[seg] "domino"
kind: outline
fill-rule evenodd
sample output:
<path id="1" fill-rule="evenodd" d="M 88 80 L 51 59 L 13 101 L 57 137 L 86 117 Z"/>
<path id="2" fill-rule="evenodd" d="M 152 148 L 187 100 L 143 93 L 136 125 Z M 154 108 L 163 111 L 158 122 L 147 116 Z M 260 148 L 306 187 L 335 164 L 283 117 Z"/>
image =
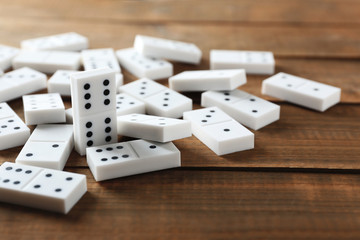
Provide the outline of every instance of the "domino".
<path id="1" fill-rule="evenodd" d="M 0 71 L 4 71 L 8 69 L 12 66 L 12 59 L 18 54 L 20 50 L 17 48 L 12 47 L 4 45 L 0 45 Z M 1 77 L 1 73 L 0 75 Z"/>
<path id="2" fill-rule="evenodd" d="M 214 70 L 221 69 L 239 69 L 237 68 L 245 69 L 246 73 L 251 74 L 256 74 L 269 75 L 274 74 L 275 68 L 275 62 L 274 57 L 272 52 L 260 51 L 248 51 L 226 50 L 210 50 L 210 68 Z"/>
<path id="3" fill-rule="evenodd" d="M 29 67 L 44 73 L 51 74 L 55 73 L 58 69 L 69 70 L 78 70 L 80 66 L 80 54 L 76 52 L 60 51 L 40 51 L 36 52 L 28 51 L 21 51 L 12 61 L 12 65 L 15 70 L 22 67 Z"/>
<path id="4" fill-rule="evenodd" d="M 219 92 L 213 91 L 209 91 L 202 93 L 201 98 L 201 106 L 206 107 L 210 107 L 215 106 L 219 108 L 229 115 L 237 121 L 246 126 L 255 130 L 257 130 L 275 121 L 279 120 L 280 116 L 280 106 L 255 96 L 243 91 L 235 89 L 237 90 Z"/>
<path id="5" fill-rule="evenodd" d="M 341 93 L 341 89 L 336 87 L 303 78 L 281 72 L 267 79 L 262 82 L 262 93 L 267 95 L 285 100 L 298 105 L 322 112 L 323 112 L 332 106 L 340 102 Z"/>
<path id="6" fill-rule="evenodd" d="M 145 102 L 146 107 L 146 111 L 148 114 L 153 115 L 171 118 L 181 118 L 184 111 L 188 111 L 192 109 L 192 99 L 189 98 L 158 83 L 152 80 L 146 78 L 142 78 L 122 86 L 119 89 L 120 92 L 128 94 L 140 100 Z"/>
<path id="7" fill-rule="evenodd" d="M 113 70 L 118 73 L 122 72 L 118 62 L 118 61 L 112 48 L 103 48 L 101 49 L 95 49 L 83 50 L 81 53 L 81 57 L 83 65 L 85 70 L 90 70 L 107 67 Z"/>
<path id="8" fill-rule="evenodd" d="M 27 50 L 48 50 L 71 51 L 80 51 L 88 48 L 88 39 L 80 34 L 74 32 L 66 33 L 48 36 L 24 40 L 21 43 L 21 48 Z"/>
<path id="9" fill-rule="evenodd" d="M 124 93 L 121 93 L 116 95 L 116 112 L 117 116 L 127 115 L 128 114 L 135 113 L 144 114 L 145 112 L 145 104 L 144 102 L 137 99 L 128 94 Z"/>
<path id="10" fill-rule="evenodd" d="M 23 145 L 26 142 L 30 135 L 30 130 L 14 111 L 9 107 L 7 103 L 0 103 L 0 150 L 2 150 Z"/>
<path id="11" fill-rule="evenodd" d="M 171 40 L 160 38 L 151 37 L 142 35 L 136 35 L 134 43 L 134 47 L 138 52 L 147 57 L 163 58 L 175 61 L 193 64 L 199 64 L 201 60 L 202 53 L 200 49 L 194 44 L 185 42 Z"/>
<path id="12" fill-rule="evenodd" d="M 79 71 L 69 70 L 57 70 L 48 81 L 48 92 L 51 93 L 58 93 L 62 96 L 71 96 L 70 81 L 70 75 L 76 73 L 80 72 Z"/>
<path id="13" fill-rule="evenodd" d="M 73 119 L 75 146 L 76 151 L 81 155 L 84 155 L 87 147 L 102 145 L 117 142 L 116 105 L 116 88 L 115 75 L 114 71 L 108 68 L 103 68 L 76 73 L 71 75 L 71 89 L 72 101 Z"/>
<path id="14" fill-rule="evenodd" d="M 14 163 L 6 162 L 0 166 L 0 201 L 40 209 L 67 214 L 87 191 L 86 179 L 85 175 L 61 171 L 29 166 Z"/>
<path id="15" fill-rule="evenodd" d="M 60 170 L 64 170 L 63 169 L 74 146 L 73 135 L 73 125 L 53 124 L 47 124 L 45 125 L 38 125 L 36 129 L 33 132 L 23 148 L 22 149 L 15 161 L 20 164 Z"/>
<path id="16" fill-rule="evenodd" d="M 160 143 L 143 140 L 136 140 L 134 141 L 124 142 L 95 147 L 87 148 L 86 152 L 87 162 L 96 181 L 100 181 L 132 175 L 178 167 L 181 165 L 180 152 L 172 142 L 164 143 Z"/>
<path id="17" fill-rule="evenodd" d="M 191 125 L 190 121 L 177 119 L 154 116 L 147 115 L 141 114 L 128 114 L 130 115 L 118 116 L 117 119 L 117 127 L 118 135 L 120 135 L 138 138 L 160 142 L 168 142 L 183 138 L 190 137 L 191 135 Z"/>
<path id="18" fill-rule="evenodd" d="M 24 108 L 25 123 L 28 125 L 34 125 L 48 123 L 60 123 L 65 122 L 65 107 L 59 93 L 50 93 L 48 94 L 44 94 L 26 95 L 22 97 Z"/>
<path id="19" fill-rule="evenodd" d="M 20 69 L 9 72 L 0 77 L 0 102 L 12 100 L 21 97 L 22 95 L 32 93 L 40 90 L 46 88 L 46 82 L 47 78 L 45 74 L 39 72 L 29 68 L 25 67 Z"/>
<path id="20" fill-rule="evenodd" d="M 144 77 L 149 78 L 153 80 L 164 79 L 162 78 L 167 78 L 173 75 L 173 65 L 167 61 L 149 57 L 146 57 L 138 53 L 135 49 L 131 48 L 126 48 L 128 49 L 124 49 L 116 51 L 116 54 L 121 65 L 126 68 L 129 72 L 139 78 L 143 78 Z"/>
<path id="21" fill-rule="evenodd" d="M 254 148 L 254 134 L 248 130 L 243 126 L 217 107 L 212 107 L 185 112 L 184 111 L 183 119 L 191 121 L 192 133 L 202 142 L 214 152 L 218 155 L 222 155 Z"/>
<path id="22" fill-rule="evenodd" d="M 169 78 L 169 87 L 176 91 L 196 91 L 219 90 L 217 91 L 226 90 L 233 90 L 242 85 L 246 84 L 246 75 L 245 70 L 241 69 L 235 69 L 233 70 L 211 70 L 189 71 L 185 71 Z"/>

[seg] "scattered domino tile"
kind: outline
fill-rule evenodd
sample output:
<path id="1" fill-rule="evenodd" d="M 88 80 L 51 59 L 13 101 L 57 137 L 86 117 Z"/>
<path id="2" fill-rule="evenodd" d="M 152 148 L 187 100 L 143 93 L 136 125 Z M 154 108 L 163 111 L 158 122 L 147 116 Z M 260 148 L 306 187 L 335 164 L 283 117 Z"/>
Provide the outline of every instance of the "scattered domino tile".
<path id="1" fill-rule="evenodd" d="M 103 68 L 76 73 L 71 75 L 71 87 L 73 118 L 75 145 L 75 149 L 80 155 L 84 155 L 87 147 L 102 145 L 117 142 L 116 105 L 116 88 L 115 75 L 114 71 L 108 68 Z"/>
<path id="2" fill-rule="evenodd" d="M 45 74 L 39 72 L 29 68 L 25 67 L 20 69 L 9 72 L 0 77 L 0 102 L 12 100 L 20 97 L 27 94 L 38 91 L 42 89 L 46 88 L 46 82 L 47 78 Z"/>
<path id="3" fill-rule="evenodd" d="M 232 69 L 230 70 L 207 70 L 189 71 L 185 71 L 169 78 L 169 87 L 176 91 L 195 91 L 218 90 L 218 91 L 225 90 L 232 90 L 246 83 L 246 72 L 242 69 Z"/>
<path id="4" fill-rule="evenodd" d="M 118 62 L 118 61 L 112 48 L 103 48 L 101 49 L 93 49 L 83 50 L 81 53 L 81 57 L 83 65 L 85 70 L 90 70 L 107 67 L 113 70 L 118 73 L 122 72 Z"/>
<path id="5" fill-rule="evenodd" d="M 202 142 L 218 155 L 222 155 L 254 148 L 254 134 L 217 107 L 212 107 L 185 112 L 184 111 L 183 119 L 192 121 L 191 122 L 192 133 Z"/>
<path id="6" fill-rule="evenodd" d="M 145 78 L 140 79 L 124 85 L 119 88 L 119 91 L 126 93 L 145 102 L 146 106 L 146 111 L 148 114 L 165 117 L 174 118 L 181 118 L 183 111 L 188 111 L 192 109 L 192 99 L 189 98 L 158 83 L 152 80 Z"/>
<path id="7" fill-rule="evenodd" d="M 202 53 L 200 49 L 194 44 L 185 42 L 178 41 L 140 35 L 136 35 L 134 43 L 134 47 L 138 52 L 147 57 L 163 58 L 171 60 L 176 61 L 194 64 L 199 64 L 201 60 Z"/>
<path id="8" fill-rule="evenodd" d="M 121 65 L 127 69 L 131 73 L 137 77 L 140 78 L 146 77 L 155 80 L 167 78 L 173 75 L 173 65 L 167 61 L 158 59 L 151 57 L 146 57 L 140 54 L 133 48 L 129 48 L 125 49 L 122 49 L 115 52 Z"/>
<path id="9" fill-rule="evenodd" d="M 167 142 L 191 136 L 191 125 L 190 121 L 177 119 L 154 116 L 141 114 L 128 114 L 130 115 L 118 116 L 117 119 L 117 130 L 119 135 L 145 139 L 160 142 Z"/>
<path id="10" fill-rule="evenodd" d="M 30 135 L 30 130 L 14 111 L 9 107 L 7 103 L 0 103 L 0 150 L 2 150 L 23 145 L 28 139 Z"/>
<path id="11" fill-rule="evenodd" d="M 135 141 L 124 142 L 95 147 L 87 148 L 86 152 L 87 156 L 87 162 L 96 181 L 100 181 L 127 176 L 137 174 L 177 167 L 181 166 L 180 152 L 172 142 L 164 143 L 160 143 L 143 140 L 133 140 Z"/>
<path id="12" fill-rule="evenodd" d="M 45 125 L 38 125 L 31 135 L 30 137 L 16 159 L 16 163 L 59 170 L 63 170 L 65 165 L 74 146 L 73 135 L 73 126 L 64 124 L 47 124 Z"/>
<path id="13" fill-rule="evenodd" d="M 209 91 L 202 93 L 201 100 L 201 106 L 206 107 L 210 107 L 214 106 L 218 107 L 233 118 L 242 124 L 255 130 L 257 130 L 273 122 L 278 120 L 280 117 L 280 106 L 255 96 L 243 91 L 235 89 L 237 90 L 221 92 Z"/>
<path id="14" fill-rule="evenodd" d="M 59 69 L 68 70 L 78 70 L 80 66 L 80 53 L 75 52 L 61 51 L 39 51 L 35 52 L 29 51 L 21 51 L 12 61 L 12 65 L 15 70 L 22 67 L 30 67 L 41 72 L 51 74 L 55 72 Z"/>
<path id="15" fill-rule="evenodd" d="M 336 87 L 303 78 L 281 72 L 267 79 L 262 82 L 262 93 L 270 96 L 279 98 L 290 102 L 296 104 L 315 110 L 323 112 L 332 106 L 340 102 L 341 89 Z"/>
<path id="16" fill-rule="evenodd" d="M 5 162 L 0 167 L 0 201 L 20 205 L 67 214 L 86 192 L 87 190 L 86 177 L 85 175 L 61 171 L 30 166 L 7 162 Z"/>
<path id="17" fill-rule="evenodd" d="M 65 110 L 66 119 L 66 123 L 71 124 L 73 124 L 73 115 L 72 108 L 69 108 Z"/>
<path id="18" fill-rule="evenodd" d="M 56 93 L 48 93 L 50 94 L 45 94 L 25 95 L 22 97 L 23 101 L 24 109 L 25 123 L 28 125 L 32 125 L 48 123 L 58 123 L 65 122 L 65 108 L 62 100 L 60 94 Z"/>
<path id="19" fill-rule="evenodd" d="M 0 70 L 2 70 L 4 71 L 8 69 L 12 66 L 12 59 L 19 53 L 19 49 L 17 48 L 12 47 L 4 45 L 0 45 Z"/>
<path id="20" fill-rule="evenodd" d="M 70 75 L 78 72 L 80 71 L 68 70 L 57 70 L 48 81 L 48 92 L 51 93 L 58 93 L 63 96 L 71 96 L 70 83 Z"/>
<path id="21" fill-rule="evenodd" d="M 21 48 L 28 50 L 49 50 L 72 51 L 80 51 L 88 48 L 88 39 L 80 34 L 74 32 L 66 33 L 48 36 L 31 39 L 21 41 Z"/>
<path id="22" fill-rule="evenodd" d="M 249 51 L 227 50 L 210 50 L 210 68 L 214 70 L 219 69 L 245 69 L 246 73 L 251 74 L 274 74 L 275 68 L 275 62 L 274 57 L 272 52 L 258 51 Z"/>
<path id="23" fill-rule="evenodd" d="M 116 95 L 116 112 L 117 116 L 125 115 L 133 113 L 145 114 L 145 103 L 128 94 L 124 93 L 121 93 Z"/>

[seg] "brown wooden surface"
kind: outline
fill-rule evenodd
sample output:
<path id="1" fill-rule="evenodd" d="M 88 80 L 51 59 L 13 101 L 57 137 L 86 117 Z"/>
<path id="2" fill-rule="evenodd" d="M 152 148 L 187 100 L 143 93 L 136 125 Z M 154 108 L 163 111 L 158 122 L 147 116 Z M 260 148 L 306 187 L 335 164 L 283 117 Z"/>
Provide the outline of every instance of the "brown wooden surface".
<path id="1" fill-rule="evenodd" d="M 0 10 L 0 43 L 17 46 L 21 40 L 41 36 L 71 31 L 75 31 L 88 36 L 92 48 L 104 47 L 123 48 L 131 46 L 137 33 L 194 42 L 204 51 L 201 64 L 197 66 L 174 63 L 175 73 L 186 70 L 209 69 L 209 49 L 269 50 L 275 53 L 277 72 L 283 71 L 336 86 L 342 89 L 341 103 L 322 113 L 316 112 L 261 95 L 260 91 L 261 83 L 266 76 L 248 76 L 248 83 L 240 88 L 281 105 L 281 120 L 255 132 L 255 149 L 222 156 L 216 155 L 194 137 L 175 141 L 182 155 L 182 168 L 139 175 L 96 183 L 86 165 L 86 159 L 73 152 L 65 170 L 86 174 L 88 181 L 88 192 L 67 216 L 0 203 L 0 239 L 63 239 L 67 238 L 88 239 L 92 238 L 121 239 L 141 238 L 158 239 L 360 239 L 360 121 L 360 0 L 327 0 L 322 1 L 286 0 L 163 1 L 48 1 L 2 0 Z M 21 147 L 0 151 L 0 162 L 14 161 Z M 23 118 L 22 100 L 9 101 L 10 106 Z M 194 108 L 200 108 L 200 93 L 185 93 L 194 100 Z M 124 70 L 125 83 L 137 79 Z M 66 106 L 70 108 L 70 98 L 64 98 Z M 130 139 L 119 136 L 120 141 Z M 167 85 L 165 78 L 159 82 Z"/>

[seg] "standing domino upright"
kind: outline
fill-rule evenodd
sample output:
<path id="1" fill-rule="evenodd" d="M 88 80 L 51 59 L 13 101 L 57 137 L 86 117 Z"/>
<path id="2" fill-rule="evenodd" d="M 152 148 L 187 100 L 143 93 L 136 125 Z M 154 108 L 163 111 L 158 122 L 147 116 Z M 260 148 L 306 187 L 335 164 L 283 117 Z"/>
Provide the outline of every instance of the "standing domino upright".
<path id="1" fill-rule="evenodd" d="M 236 120 L 242 124 L 255 130 L 257 130 L 273 122 L 278 120 L 280 116 L 280 106 L 255 96 L 243 91 L 235 89 L 237 90 L 221 92 L 209 91 L 202 93 L 201 100 L 201 106 L 208 107 L 217 106 Z"/>
<path id="2" fill-rule="evenodd" d="M 12 64 L 12 59 L 19 53 L 19 49 L 17 48 L 12 47 L 4 45 L 0 45 L 0 70 L 2 70 L 4 71 L 10 68 Z"/>
<path id="3" fill-rule="evenodd" d="M 336 87 L 303 78 L 284 73 L 281 72 L 263 81 L 262 86 L 262 93 L 270 96 L 275 97 L 306 107 L 322 112 L 326 110 L 330 107 L 340 102 L 341 89 Z"/>
<path id="4" fill-rule="evenodd" d="M 172 142 L 164 143 L 160 143 L 143 140 L 133 140 L 135 141 L 124 142 L 95 147 L 87 148 L 87 162 L 96 181 L 100 181 L 137 174 L 154 171 L 177 167 L 181 166 L 180 152 Z"/>
<path id="5" fill-rule="evenodd" d="M 135 49 L 132 48 L 122 49 L 115 52 L 121 65 L 127 69 L 131 73 L 137 77 L 140 78 L 146 77 L 155 80 L 169 77 L 173 75 L 173 65 L 167 61 L 154 58 L 146 57 L 138 53 Z"/>
<path id="6" fill-rule="evenodd" d="M 0 166 L 0 201 L 15 204 L 67 214 L 86 192 L 87 190 L 86 179 L 85 175 L 61 171 L 41 168 L 6 162 Z"/>
<path id="7" fill-rule="evenodd" d="M 2 150 L 22 145 L 27 141 L 30 135 L 30 130 L 14 111 L 9 107 L 7 103 L 0 103 L 0 150 Z"/>
<path id="8" fill-rule="evenodd" d="M 107 67 L 113 70 L 118 73 L 122 72 L 118 62 L 118 61 L 112 48 L 103 48 L 101 49 L 95 49 L 83 50 L 81 53 L 81 57 L 83 65 L 85 70 L 90 70 Z"/>
<path id="9" fill-rule="evenodd" d="M 21 41 L 21 48 L 28 50 L 49 50 L 72 51 L 80 51 L 88 48 L 88 39 L 80 34 L 74 32 L 65 33 L 37 38 L 25 40 Z"/>
<path id="10" fill-rule="evenodd" d="M 148 114 L 172 118 L 180 118 L 184 111 L 188 111 L 192 109 L 192 99 L 189 98 L 158 83 L 152 80 L 145 78 L 143 78 L 136 81 L 127 84 L 120 87 L 118 91 L 126 93 L 145 102 L 146 106 L 146 110 Z"/>
<path id="11" fill-rule="evenodd" d="M 207 146 L 218 155 L 222 155 L 254 148 L 254 134 L 221 110 L 216 107 L 207 108 L 184 112 L 183 119 L 191 121 L 192 133 Z"/>
<path id="12" fill-rule="evenodd" d="M 242 69 L 235 69 L 233 70 L 207 70 L 189 71 L 185 71 L 169 78 L 169 87 L 176 91 L 195 91 L 218 90 L 218 91 L 225 90 L 232 90 L 246 83 L 246 72 Z"/>
<path id="13" fill-rule="evenodd" d="M 237 68 L 245 69 L 247 74 L 274 74 L 275 68 L 275 62 L 274 57 L 272 52 L 254 51 L 247 51 L 225 50 L 210 50 L 210 68 L 215 70 L 216 69 L 239 69 Z"/>
<path id="14" fill-rule="evenodd" d="M 102 145 L 117 142 L 116 115 L 116 88 L 115 75 L 114 71 L 108 68 L 104 68 L 81 72 L 71 75 L 71 91 L 72 99 L 73 119 L 75 146 L 76 151 L 81 155 L 84 155 L 87 147 Z"/>
<path id="15" fill-rule="evenodd" d="M 194 44 L 185 42 L 171 40 L 140 35 L 136 35 L 134 43 L 134 48 L 140 53 L 148 57 L 163 58 L 175 61 L 183 62 L 193 64 L 199 64 L 201 59 L 202 53 L 200 49 Z"/>
<path id="16" fill-rule="evenodd" d="M 63 169 L 74 146 L 73 135 L 73 125 L 57 124 L 47 124 L 45 125 L 38 125 L 36 129 L 33 132 L 23 148 L 16 159 L 16 163 L 41 167 L 59 170 L 63 170 Z"/>

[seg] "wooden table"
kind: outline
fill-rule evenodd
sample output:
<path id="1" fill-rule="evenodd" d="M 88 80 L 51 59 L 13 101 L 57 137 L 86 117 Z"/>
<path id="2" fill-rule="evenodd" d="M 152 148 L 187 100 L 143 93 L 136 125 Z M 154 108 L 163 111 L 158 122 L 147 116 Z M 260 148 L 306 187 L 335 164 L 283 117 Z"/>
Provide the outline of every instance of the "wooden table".
<path id="1" fill-rule="evenodd" d="M 255 132 L 255 149 L 218 157 L 194 137 L 173 142 L 182 152 L 182 168 L 156 172 L 96 183 L 83 158 L 73 151 L 65 170 L 86 174 L 88 182 L 88 192 L 67 216 L 6 204 L 0 202 L 0 239 L 88 239 L 92 238 L 117 239 L 143 238 L 154 239 L 354 239 L 360 239 L 360 21 L 360 1 L 350 0 L 305 0 L 179 1 L 94 1 L 82 1 L 2 0 L 0 10 L 0 43 L 17 46 L 21 40 L 35 37 L 72 31 L 88 36 L 92 48 L 111 47 L 118 49 L 132 46 L 134 38 L 137 33 L 193 42 L 201 48 L 204 55 L 200 66 L 175 63 L 175 74 L 184 70 L 209 69 L 209 49 L 232 49 L 273 51 L 276 58 L 276 72 L 282 71 L 336 86 L 342 89 L 341 103 L 322 113 L 316 112 L 260 95 L 260 87 L 264 76 L 249 75 L 247 84 L 241 89 L 281 104 L 281 120 Z M 21 147 L 0 151 L 0 162 L 14 161 Z M 10 106 L 23 118 L 22 100 L 9 101 Z M 194 108 L 200 108 L 200 93 L 187 94 L 194 99 Z M 124 71 L 126 83 L 136 78 Z M 70 107 L 70 99 L 65 99 L 66 106 Z"/>

